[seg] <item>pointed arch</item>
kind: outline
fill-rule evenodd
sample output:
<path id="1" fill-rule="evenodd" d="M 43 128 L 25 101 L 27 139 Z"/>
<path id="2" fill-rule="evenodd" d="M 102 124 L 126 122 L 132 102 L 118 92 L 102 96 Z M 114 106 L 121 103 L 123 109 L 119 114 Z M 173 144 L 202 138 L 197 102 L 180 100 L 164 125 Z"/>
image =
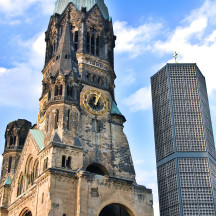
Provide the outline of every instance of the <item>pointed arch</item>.
<path id="1" fill-rule="evenodd" d="M 29 155 L 27 160 L 26 163 L 25 171 L 26 183 L 27 189 L 31 184 L 32 186 L 33 180 L 33 159 L 32 155 Z"/>
<path id="2" fill-rule="evenodd" d="M 55 126 L 54 124 L 56 130 L 58 128 L 59 116 L 59 112 L 58 108 L 55 112 Z"/>
<path id="3" fill-rule="evenodd" d="M 24 185 L 24 178 L 23 173 L 21 173 L 18 180 L 17 191 L 17 196 L 21 195 L 23 193 Z"/>
<path id="4" fill-rule="evenodd" d="M 39 161 L 37 158 L 36 160 L 33 167 L 33 182 L 39 175 Z"/>
<path id="5" fill-rule="evenodd" d="M 32 212 L 27 208 L 24 208 L 19 215 L 20 216 L 32 216 Z"/>

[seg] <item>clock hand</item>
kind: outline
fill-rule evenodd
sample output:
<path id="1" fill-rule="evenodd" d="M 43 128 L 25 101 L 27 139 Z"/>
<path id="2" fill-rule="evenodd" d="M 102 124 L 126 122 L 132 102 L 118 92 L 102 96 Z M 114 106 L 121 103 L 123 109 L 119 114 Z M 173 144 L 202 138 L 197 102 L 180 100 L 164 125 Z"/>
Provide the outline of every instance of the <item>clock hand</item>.
<path id="1" fill-rule="evenodd" d="M 101 92 L 100 94 L 96 96 L 95 102 L 94 105 L 97 105 L 99 100 L 101 96 Z"/>

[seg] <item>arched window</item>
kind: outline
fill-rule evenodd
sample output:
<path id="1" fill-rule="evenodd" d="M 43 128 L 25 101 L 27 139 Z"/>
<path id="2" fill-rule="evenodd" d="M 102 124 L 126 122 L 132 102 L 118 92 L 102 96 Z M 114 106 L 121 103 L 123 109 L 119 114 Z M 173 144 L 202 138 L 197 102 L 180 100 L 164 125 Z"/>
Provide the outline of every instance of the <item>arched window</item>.
<path id="1" fill-rule="evenodd" d="M 10 140 L 9 146 L 15 146 L 16 144 L 16 136 L 12 136 L 11 135 Z"/>
<path id="2" fill-rule="evenodd" d="M 99 35 L 96 40 L 96 56 L 99 56 L 99 42 L 100 40 Z"/>
<path id="3" fill-rule="evenodd" d="M 62 95 L 62 91 L 63 87 L 61 84 L 59 91 L 59 95 L 61 96 Z"/>
<path id="4" fill-rule="evenodd" d="M 44 158 L 43 171 L 45 171 L 48 167 L 48 156 L 45 160 Z"/>
<path id="5" fill-rule="evenodd" d="M 55 96 L 58 96 L 59 94 L 58 86 L 55 86 Z"/>
<path id="6" fill-rule="evenodd" d="M 70 96 L 70 87 L 71 86 L 67 85 L 67 96 Z"/>
<path id="7" fill-rule="evenodd" d="M 17 192 L 17 196 L 21 195 L 23 191 L 23 175 L 21 174 L 18 181 Z"/>
<path id="8" fill-rule="evenodd" d="M 71 157 L 68 157 L 66 164 L 66 167 L 70 169 L 71 167 Z"/>
<path id="9" fill-rule="evenodd" d="M 68 110 L 67 115 L 67 128 L 69 131 L 70 127 L 70 110 Z"/>
<path id="10" fill-rule="evenodd" d="M 43 191 L 42 196 L 41 202 L 43 205 L 44 199 L 44 193 Z"/>
<path id="11" fill-rule="evenodd" d="M 90 34 L 91 33 L 87 32 L 86 45 L 86 52 L 89 53 L 90 53 Z"/>
<path id="12" fill-rule="evenodd" d="M 67 96 L 72 97 L 73 97 L 73 87 L 68 85 L 67 88 Z"/>
<path id="13" fill-rule="evenodd" d="M 99 86 L 102 87 L 103 86 L 103 82 L 102 78 L 99 78 L 98 81 Z"/>
<path id="14" fill-rule="evenodd" d="M 91 74 L 89 73 L 87 73 L 86 77 L 88 82 L 91 82 Z"/>
<path id="15" fill-rule="evenodd" d="M 33 172 L 33 181 L 38 177 L 39 173 L 39 162 L 37 159 L 34 165 Z"/>
<path id="16" fill-rule="evenodd" d="M 27 189 L 31 184 L 32 186 L 33 180 L 33 159 L 30 155 L 27 160 L 25 169 L 25 173 L 27 180 Z"/>
<path id="17" fill-rule="evenodd" d="M 30 212 L 28 209 L 24 209 L 20 215 L 18 216 L 32 216 L 31 210 Z"/>
<path id="18" fill-rule="evenodd" d="M 78 49 L 78 31 L 75 31 L 74 39 L 74 43 L 75 51 L 79 50 Z"/>
<path id="19" fill-rule="evenodd" d="M 12 164 L 12 157 L 9 157 L 8 168 L 8 173 L 10 173 Z"/>
<path id="20" fill-rule="evenodd" d="M 97 76 L 95 75 L 93 75 L 93 80 L 94 84 L 97 84 Z"/>
<path id="21" fill-rule="evenodd" d="M 59 128 L 58 127 L 59 115 L 59 110 L 56 110 L 55 115 L 55 129 Z"/>
<path id="22" fill-rule="evenodd" d="M 65 168 L 66 166 L 66 156 L 64 154 L 62 157 L 62 167 Z"/>
<path id="23" fill-rule="evenodd" d="M 94 33 L 91 37 L 91 54 L 94 55 L 95 55 L 95 38 Z"/>
<path id="24" fill-rule="evenodd" d="M 51 98 L 51 91 L 49 91 L 48 94 L 48 100 L 52 99 Z"/>
<path id="25" fill-rule="evenodd" d="M 47 133 L 49 129 L 49 115 L 47 115 L 46 130 Z"/>

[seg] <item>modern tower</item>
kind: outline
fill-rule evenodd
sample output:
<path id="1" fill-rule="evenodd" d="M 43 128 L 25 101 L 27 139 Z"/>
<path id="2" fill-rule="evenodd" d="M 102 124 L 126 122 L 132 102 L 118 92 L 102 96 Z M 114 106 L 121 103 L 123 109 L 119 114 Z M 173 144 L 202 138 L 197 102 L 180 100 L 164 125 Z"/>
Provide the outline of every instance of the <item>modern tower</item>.
<path id="1" fill-rule="evenodd" d="M 151 78 L 155 138 L 158 184 L 160 211 L 160 216 L 216 216 L 216 158 L 214 141 L 205 79 L 196 64 L 177 64 L 168 64 Z"/>
<path id="2" fill-rule="evenodd" d="M 25 127 L 28 132 L 18 158 L 14 160 L 10 169 L 4 165 L 2 169 L 2 182 L 0 189 L 0 216 L 129 216 L 153 216 L 153 204 L 152 191 L 136 183 L 133 163 L 127 139 L 123 131 L 123 125 L 126 119 L 118 109 L 114 93 L 114 83 L 116 76 L 114 70 L 114 50 L 116 37 L 114 36 L 112 20 L 109 16 L 108 10 L 103 0 L 57 0 L 55 12 L 51 18 L 46 33 L 46 50 L 45 65 L 42 71 L 43 77 L 37 125 Z M 12 141 L 5 145 L 4 161 L 10 164 L 10 158 L 8 146 L 12 146 L 17 150 L 19 146 L 11 131 L 17 131 L 8 126 Z M 13 170 L 12 175 L 8 170 Z"/>

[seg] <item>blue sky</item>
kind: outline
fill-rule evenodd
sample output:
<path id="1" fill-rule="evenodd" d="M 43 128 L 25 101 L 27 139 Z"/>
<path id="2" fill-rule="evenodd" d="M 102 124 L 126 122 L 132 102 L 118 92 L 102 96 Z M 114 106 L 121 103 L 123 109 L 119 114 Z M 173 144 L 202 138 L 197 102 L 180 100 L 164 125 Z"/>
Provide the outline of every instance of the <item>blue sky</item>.
<path id="1" fill-rule="evenodd" d="M 155 216 L 159 215 L 158 208 L 156 169 L 154 146 L 153 121 L 151 104 L 150 77 L 168 62 L 174 62 L 173 57 L 174 50 L 179 53 L 178 62 L 196 62 L 206 78 L 213 124 L 215 135 L 216 99 L 216 63 L 215 59 L 216 47 L 216 1 L 208 0 L 183 0 L 179 1 L 167 0 L 138 0 L 134 1 L 124 0 L 105 0 L 113 20 L 115 32 L 117 39 L 115 53 L 115 71 L 117 75 L 116 84 L 116 98 L 120 109 L 127 119 L 125 126 L 125 132 L 128 138 L 137 174 L 137 182 L 153 189 L 155 208 Z M 48 25 L 49 19 L 53 11 L 55 0 L 0 0 L 0 98 L 0 152 L 3 152 L 5 127 L 8 123 L 19 118 L 24 118 L 34 123 L 36 122 L 41 90 L 41 73 L 44 63 L 44 33 Z"/>

